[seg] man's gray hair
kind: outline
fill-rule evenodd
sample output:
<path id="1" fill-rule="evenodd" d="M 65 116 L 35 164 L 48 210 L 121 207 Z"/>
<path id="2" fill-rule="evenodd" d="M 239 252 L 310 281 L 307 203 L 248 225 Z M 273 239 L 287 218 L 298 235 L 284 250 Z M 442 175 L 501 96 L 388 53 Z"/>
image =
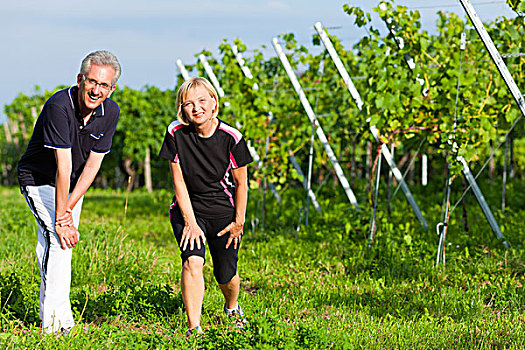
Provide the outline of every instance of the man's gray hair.
<path id="1" fill-rule="evenodd" d="M 103 66 L 105 65 L 110 66 L 115 70 L 115 74 L 112 82 L 112 86 L 116 84 L 120 76 L 121 72 L 121 67 L 119 62 L 115 55 L 107 51 L 103 50 L 98 50 L 100 51 L 95 51 L 87 55 L 82 62 L 80 72 L 80 74 L 87 75 L 90 69 L 92 64 Z"/>

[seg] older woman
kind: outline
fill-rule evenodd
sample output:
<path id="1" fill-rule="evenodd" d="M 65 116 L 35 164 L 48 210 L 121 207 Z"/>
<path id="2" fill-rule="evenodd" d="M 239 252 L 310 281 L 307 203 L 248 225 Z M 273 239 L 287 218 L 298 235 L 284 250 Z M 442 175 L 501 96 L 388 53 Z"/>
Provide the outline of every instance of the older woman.
<path id="1" fill-rule="evenodd" d="M 248 190 L 246 165 L 253 161 L 241 132 L 217 118 L 219 103 L 218 95 L 209 81 L 201 77 L 194 77 L 184 82 L 178 91 L 176 103 L 178 120 L 171 123 L 168 127 L 160 153 L 161 158 L 169 159 L 175 195 L 170 210 L 170 218 L 173 230 L 181 251 L 182 266 L 181 289 L 189 325 L 188 335 L 197 332 L 203 332 L 200 326 L 201 310 L 204 292 L 203 266 L 205 262 L 205 242 L 206 240 L 212 257 L 214 274 L 225 299 L 224 312 L 237 327 L 243 328 L 246 322 L 242 309 L 238 303 L 240 280 L 237 270 L 238 253 L 244 225 Z"/>

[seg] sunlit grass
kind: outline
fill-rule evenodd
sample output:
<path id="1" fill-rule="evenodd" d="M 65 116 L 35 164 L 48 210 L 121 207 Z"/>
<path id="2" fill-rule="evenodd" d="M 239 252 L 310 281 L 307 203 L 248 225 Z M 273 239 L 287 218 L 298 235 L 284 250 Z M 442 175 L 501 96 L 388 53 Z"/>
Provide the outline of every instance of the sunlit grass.
<path id="1" fill-rule="evenodd" d="M 204 299 L 202 323 L 206 335 L 189 341 L 185 338 L 186 320 L 179 287 L 180 257 L 169 224 L 167 209 L 171 198 L 170 191 L 158 191 L 154 193 L 90 190 L 84 203 L 81 225 L 81 241 L 74 251 L 71 299 L 78 328 L 68 337 L 40 337 L 38 330 L 38 299 L 39 275 L 35 260 L 36 226 L 22 197 L 15 188 L 0 188 L 0 233 L 4 238 L 0 250 L 3 258 L 0 262 L 1 322 L 0 344 L 5 348 L 32 348 L 36 347 L 77 349 L 92 348 L 348 348 L 521 348 L 525 346 L 525 308 L 523 246 L 522 210 L 512 209 L 499 218 L 514 249 L 506 252 L 479 215 L 477 206 L 469 206 L 470 233 L 462 232 L 459 210 L 451 221 L 446 268 L 434 268 L 437 239 L 434 230 L 423 231 L 402 199 L 397 198 L 391 218 L 380 206 L 379 227 L 372 249 L 365 248 L 370 214 L 365 206 L 359 214 L 347 209 L 348 205 L 328 192 L 319 194 L 325 209 L 322 214 L 310 213 L 310 226 L 296 230 L 302 193 L 289 190 L 284 196 L 286 203 L 266 213 L 267 230 L 263 232 L 260 226 L 252 230 L 250 225 L 258 199 L 256 192 L 252 193 L 246 231 L 240 255 L 239 271 L 242 278 L 240 301 L 251 324 L 243 333 L 231 328 L 222 317 L 223 298 L 214 280 L 210 257 L 205 267 L 206 294 Z M 439 217 L 439 207 L 431 204 L 438 196 L 423 188 L 417 197 L 429 221 Z"/>

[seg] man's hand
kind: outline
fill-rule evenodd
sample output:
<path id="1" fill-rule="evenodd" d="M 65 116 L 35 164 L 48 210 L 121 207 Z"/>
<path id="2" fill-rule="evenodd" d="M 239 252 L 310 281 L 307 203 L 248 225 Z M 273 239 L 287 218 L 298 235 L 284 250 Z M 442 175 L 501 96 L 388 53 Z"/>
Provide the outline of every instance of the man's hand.
<path id="1" fill-rule="evenodd" d="M 56 220 L 55 224 L 61 226 L 61 227 L 66 226 L 73 226 L 73 222 L 72 211 L 71 209 L 67 209 L 65 213 L 60 217 L 57 217 Z"/>
<path id="2" fill-rule="evenodd" d="M 79 233 L 77 229 L 73 225 L 69 226 L 61 226 L 55 223 L 55 230 L 60 240 L 61 246 L 64 250 L 68 248 L 74 248 L 76 244 L 79 240 Z"/>

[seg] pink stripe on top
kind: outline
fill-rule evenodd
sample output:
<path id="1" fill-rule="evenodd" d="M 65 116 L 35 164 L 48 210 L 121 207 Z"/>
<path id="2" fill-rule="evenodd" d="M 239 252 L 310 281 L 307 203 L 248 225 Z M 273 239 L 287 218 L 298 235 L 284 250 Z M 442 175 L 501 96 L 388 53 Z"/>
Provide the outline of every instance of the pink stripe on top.
<path id="1" fill-rule="evenodd" d="M 178 163 L 179 161 L 179 157 L 178 152 L 175 156 L 175 157 L 173 161 L 174 163 Z"/>
<path id="2" fill-rule="evenodd" d="M 223 187 L 225 192 L 229 198 L 230 202 L 235 209 L 235 205 L 232 193 L 229 191 L 227 186 L 224 181 L 226 179 L 227 175 L 230 170 L 231 166 L 231 164 L 230 164 L 227 169 L 223 178 L 220 182 L 220 183 Z"/>
<path id="3" fill-rule="evenodd" d="M 176 131 L 184 127 L 185 125 L 180 122 L 181 121 L 175 120 L 168 126 L 168 131 L 173 137 L 175 132 Z"/>
<path id="4" fill-rule="evenodd" d="M 169 213 L 169 217 L 171 221 L 171 210 L 175 207 L 177 202 L 175 198 L 174 201 L 171 203 Z"/>
<path id="5" fill-rule="evenodd" d="M 224 182 L 221 180 L 220 182 L 224 189 L 224 192 L 228 195 L 230 202 L 231 203 L 234 208 L 235 206 L 235 205 L 232 194 L 231 193 L 228 189 Z"/>
<path id="6" fill-rule="evenodd" d="M 233 168 L 236 169 L 238 168 L 238 166 L 235 159 L 231 153 L 230 151 L 230 161 Z"/>
<path id="7" fill-rule="evenodd" d="M 221 122 L 219 126 L 219 129 L 224 131 L 229 134 L 234 138 L 236 145 L 242 138 L 242 134 L 236 129 L 232 127 Z"/>

